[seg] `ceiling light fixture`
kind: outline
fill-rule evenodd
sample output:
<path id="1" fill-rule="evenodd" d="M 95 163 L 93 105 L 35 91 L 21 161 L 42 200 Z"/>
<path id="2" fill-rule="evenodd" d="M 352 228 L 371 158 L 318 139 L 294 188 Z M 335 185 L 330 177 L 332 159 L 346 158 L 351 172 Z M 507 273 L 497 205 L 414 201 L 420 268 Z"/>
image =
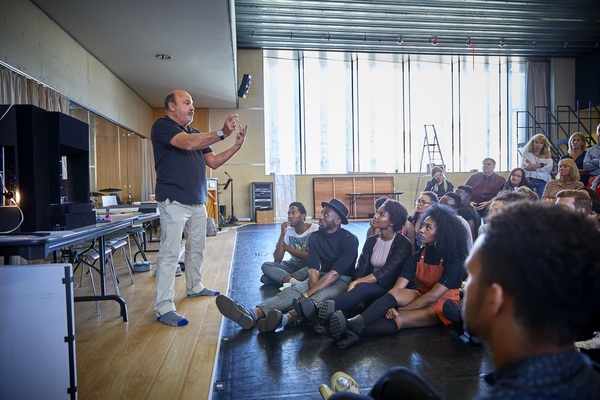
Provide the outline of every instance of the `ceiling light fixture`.
<path id="1" fill-rule="evenodd" d="M 440 43 L 439 42 L 437 38 L 438 37 L 434 37 L 431 41 L 431 45 L 436 46 Z"/>
<path id="2" fill-rule="evenodd" d="M 471 42 L 471 38 L 468 38 L 467 43 L 466 41 L 466 46 L 468 47 L 472 47 L 473 45 L 472 40 Z"/>
<path id="3" fill-rule="evenodd" d="M 155 57 L 160 60 L 170 60 L 172 57 L 170 55 L 166 54 L 156 54 Z"/>
<path id="4" fill-rule="evenodd" d="M 501 39 L 499 45 L 499 47 L 503 48 L 504 47 L 507 45 L 504 39 Z"/>
<path id="5" fill-rule="evenodd" d="M 403 45 L 404 43 L 402 35 L 400 38 L 399 36 L 396 40 L 396 43 L 399 45 Z"/>
<path id="6" fill-rule="evenodd" d="M 563 48 L 566 49 L 567 49 L 568 45 L 568 42 L 566 41 L 565 40 Z"/>

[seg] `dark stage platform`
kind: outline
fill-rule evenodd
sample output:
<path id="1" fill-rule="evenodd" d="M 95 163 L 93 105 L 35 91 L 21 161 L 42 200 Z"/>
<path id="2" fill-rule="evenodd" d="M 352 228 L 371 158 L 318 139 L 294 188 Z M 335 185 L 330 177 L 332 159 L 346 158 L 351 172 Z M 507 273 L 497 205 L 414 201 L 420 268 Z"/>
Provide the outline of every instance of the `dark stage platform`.
<path id="1" fill-rule="evenodd" d="M 387 337 L 364 337 L 359 344 L 345 350 L 338 349 L 334 341 L 316 333 L 311 326 L 288 327 L 280 333 L 259 334 L 257 330 L 245 331 L 231 321 L 226 321 L 223 332 L 212 399 L 321 399 L 318 388 L 321 383 L 326 383 L 334 372 L 342 370 L 353 376 L 361 387 L 361 391 L 366 394 L 379 377 L 390 367 L 400 365 L 415 371 L 428 382 L 446 399 L 473 399 L 486 391 L 486 384 L 482 377 L 493 370 L 492 353 L 484 346 L 461 343 L 447 328 L 439 327 L 415 329 L 409 329 Z M 245 306 L 253 307 L 278 292 L 278 287 L 260 284 L 261 266 L 263 262 L 272 260 L 272 253 L 280 231 L 280 224 L 270 225 L 249 225 L 238 228 L 229 295 Z M 351 222 L 346 228 L 358 236 L 362 248 L 369 222 Z"/>

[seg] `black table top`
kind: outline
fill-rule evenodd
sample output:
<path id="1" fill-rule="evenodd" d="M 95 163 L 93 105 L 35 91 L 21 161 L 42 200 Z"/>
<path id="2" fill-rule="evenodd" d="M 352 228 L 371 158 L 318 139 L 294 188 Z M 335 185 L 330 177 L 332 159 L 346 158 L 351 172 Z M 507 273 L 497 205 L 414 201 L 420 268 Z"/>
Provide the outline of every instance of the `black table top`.
<path id="1" fill-rule="evenodd" d="M 104 222 L 75 229 L 62 231 L 47 231 L 9 235 L 0 235 L 0 256 L 13 256 L 17 255 L 29 260 L 46 258 L 53 252 L 67 246 L 75 244 L 83 241 L 95 239 L 117 231 L 127 229 L 137 224 L 159 218 L 159 213 L 151 213 L 149 214 L 141 214 L 120 220 L 111 222 Z"/>

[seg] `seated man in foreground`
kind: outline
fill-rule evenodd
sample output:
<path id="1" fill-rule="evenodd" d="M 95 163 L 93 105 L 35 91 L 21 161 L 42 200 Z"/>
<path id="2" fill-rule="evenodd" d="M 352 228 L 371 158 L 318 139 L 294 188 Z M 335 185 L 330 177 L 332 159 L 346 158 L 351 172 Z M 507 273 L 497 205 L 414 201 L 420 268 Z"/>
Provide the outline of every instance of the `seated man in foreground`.
<path id="1" fill-rule="evenodd" d="M 265 284 L 272 283 L 283 284 L 290 283 L 286 286 L 292 286 L 308 278 L 308 272 L 306 268 L 308 255 L 308 239 L 311 234 L 319 229 L 318 224 L 306 223 L 306 210 L 303 204 L 299 202 L 292 202 L 289 206 L 287 215 L 288 217 L 286 222 L 282 223 L 280 236 L 273 254 L 274 262 L 265 262 L 261 267 L 263 274 L 260 281 Z M 287 260 L 282 260 L 286 252 L 292 256 Z"/>
<path id="2" fill-rule="evenodd" d="M 355 235 L 340 226 L 347 223 L 348 210 L 344 203 L 336 199 L 332 199 L 329 203 L 323 201 L 321 214 L 319 221 L 319 230 L 310 235 L 308 243 L 308 260 L 309 278 L 294 286 L 288 287 L 272 298 L 262 303 L 253 309 L 242 306 L 234 300 L 222 294 L 216 298 L 216 305 L 223 316 L 235 322 L 244 329 L 252 329 L 256 323 L 260 332 L 271 332 L 283 327 L 289 323 L 299 323 L 298 315 L 293 311 L 286 313 L 292 309 L 294 300 L 302 296 L 309 297 L 318 302 L 331 299 L 337 295 L 346 292 L 353 274 L 358 254 L 358 239 Z"/>
<path id="3" fill-rule="evenodd" d="M 481 399 L 600 399 L 600 373 L 589 358 L 575 350 L 574 343 L 583 326 L 588 322 L 600 304 L 600 258 L 596 255 L 600 233 L 588 218 L 565 208 L 543 203 L 517 202 L 504 207 L 490 218 L 488 229 L 476 242 L 466 262 L 469 275 L 464 295 L 464 317 L 466 329 L 489 343 L 493 352 L 496 371 L 484 377 L 490 388 Z M 415 398 L 441 398 L 417 376 L 406 368 L 396 367 L 385 373 L 374 386 L 368 396 L 360 396 L 353 380 L 345 387 L 354 388 L 354 393 L 334 393 L 321 389 L 324 398 L 339 399 L 371 399 L 398 398 L 409 393 Z"/>

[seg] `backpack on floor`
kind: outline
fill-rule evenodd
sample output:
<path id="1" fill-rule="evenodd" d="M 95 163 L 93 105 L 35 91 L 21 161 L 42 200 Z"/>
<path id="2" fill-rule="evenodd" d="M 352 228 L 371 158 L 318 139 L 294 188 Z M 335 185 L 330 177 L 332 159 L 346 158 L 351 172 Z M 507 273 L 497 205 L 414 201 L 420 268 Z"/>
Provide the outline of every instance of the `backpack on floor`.
<path id="1" fill-rule="evenodd" d="M 216 236 L 217 234 L 217 229 L 215 221 L 215 219 L 211 217 L 209 218 L 207 218 L 206 235 L 209 236 Z"/>

